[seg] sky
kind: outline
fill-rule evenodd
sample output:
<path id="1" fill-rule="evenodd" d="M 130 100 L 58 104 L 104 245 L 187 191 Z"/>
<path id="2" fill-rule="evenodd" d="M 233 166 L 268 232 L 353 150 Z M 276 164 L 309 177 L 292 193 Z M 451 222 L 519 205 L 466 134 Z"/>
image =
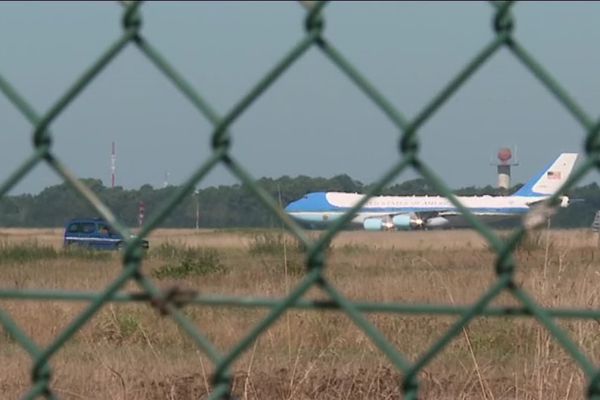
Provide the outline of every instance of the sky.
<path id="1" fill-rule="evenodd" d="M 367 184 L 373 182 L 398 159 L 398 131 L 391 122 L 318 48 L 313 47 L 277 81 L 232 125 L 232 153 L 255 178 L 305 175 L 328 177 L 344 173 Z M 111 141 L 117 142 L 117 185 L 138 189 L 143 183 L 162 188 L 167 175 L 169 184 L 179 185 L 211 154 L 210 139 L 212 127 L 134 45 L 130 44 L 49 127 L 54 135 L 52 151 L 81 178 L 99 178 L 109 187 Z M 419 131 L 422 157 L 451 188 L 496 184 L 497 177 L 489 161 L 501 146 L 516 146 L 519 165 L 513 169 L 513 183 L 524 182 L 563 151 L 582 152 L 584 132 L 575 120 L 508 50 L 500 50 Z M 408 118 L 414 117 L 447 82 L 493 38 L 492 22 L 495 9 L 483 2 L 335 2 L 326 5 L 324 36 Z M 143 34 L 222 116 L 226 113 L 304 36 L 304 7 L 294 2 L 146 2 L 141 8 Z M 42 115 L 121 34 L 122 7 L 117 2 L 0 2 L 0 72 Z M 600 52 L 595 50 L 600 38 L 600 2 L 524 2 L 513 7 L 516 38 L 594 119 L 600 109 Z M 0 180 L 4 181 L 32 151 L 32 127 L 6 98 L 0 94 Z M 11 190 L 11 194 L 34 193 L 61 182 L 60 177 L 42 164 Z M 238 182 L 224 167 L 218 167 L 197 186 L 228 185 Z M 401 182 L 418 176 L 409 170 L 394 181 Z M 594 171 L 582 183 L 599 180 Z"/>

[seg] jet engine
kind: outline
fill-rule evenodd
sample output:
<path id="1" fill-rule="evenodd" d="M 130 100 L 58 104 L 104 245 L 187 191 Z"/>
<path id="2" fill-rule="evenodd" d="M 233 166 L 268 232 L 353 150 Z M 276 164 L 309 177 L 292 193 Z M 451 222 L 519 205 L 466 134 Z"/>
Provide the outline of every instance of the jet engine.
<path id="1" fill-rule="evenodd" d="M 449 224 L 449 220 L 443 217 L 435 217 L 429 218 L 426 222 L 426 227 L 429 228 L 440 228 L 445 226 Z"/>
<path id="2" fill-rule="evenodd" d="M 380 218 L 368 218 L 363 221 L 363 226 L 365 230 L 370 231 L 377 231 L 388 230 L 394 227 L 390 223 L 385 221 Z"/>
<path id="3" fill-rule="evenodd" d="M 392 218 L 392 222 L 396 229 L 403 230 L 408 230 L 417 228 L 421 228 L 423 225 L 423 220 L 417 217 L 412 216 L 408 214 L 404 214 L 400 215 L 397 215 Z"/>

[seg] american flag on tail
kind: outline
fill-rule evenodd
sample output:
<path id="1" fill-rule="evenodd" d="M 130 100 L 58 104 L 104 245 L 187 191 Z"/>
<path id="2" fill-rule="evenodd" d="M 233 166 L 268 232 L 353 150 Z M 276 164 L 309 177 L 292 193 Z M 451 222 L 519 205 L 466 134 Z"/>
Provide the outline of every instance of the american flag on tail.
<path id="1" fill-rule="evenodd" d="M 547 178 L 550 179 L 560 179 L 561 177 L 561 173 L 556 171 L 548 171 L 547 174 Z"/>

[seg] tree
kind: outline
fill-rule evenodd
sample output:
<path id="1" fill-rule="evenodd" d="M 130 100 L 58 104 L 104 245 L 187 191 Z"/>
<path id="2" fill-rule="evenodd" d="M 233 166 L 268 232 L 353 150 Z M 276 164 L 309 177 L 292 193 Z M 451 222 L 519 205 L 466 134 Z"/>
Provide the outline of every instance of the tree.
<path id="1" fill-rule="evenodd" d="M 200 227 L 266 227 L 279 226 L 276 219 L 245 184 L 214 186 L 199 190 L 197 195 L 188 195 L 170 212 L 160 226 L 167 227 L 195 227 L 196 199 L 200 205 Z M 97 212 L 66 183 L 45 188 L 37 195 L 6 196 L 0 199 L 0 226 L 49 227 L 63 226 L 67 220 L 77 217 L 97 217 Z M 147 217 L 156 212 L 181 188 L 175 186 L 156 189 L 146 183 L 138 189 L 106 188 L 99 179 L 90 178 L 81 180 L 113 211 L 119 220 L 129 226 L 137 226 L 139 201 L 144 201 Z M 258 179 L 257 184 L 274 198 L 278 204 L 280 195 L 283 207 L 309 192 L 326 191 L 339 191 L 364 193 L 374 186 L 366 185 L 343 174 L 330 178 L 302 176 Z M 571 190 L 569 197 L 582 200 L 559 212 L 552 222 L 554 227 L 586 227 L 590 225 L 596 211 L 600 209 L 600 187 L 595 183 Z M 435 195 L 436 191 L 422 177 L 393 185 L 380 191 L 382 195 Z M 456 195 L 498 195 L 500 191 L 490 185 L 483 187 L 472 186 L 456 189 Z M 517 185 L 508 191 L 513 193 L 523 185 Z"/>

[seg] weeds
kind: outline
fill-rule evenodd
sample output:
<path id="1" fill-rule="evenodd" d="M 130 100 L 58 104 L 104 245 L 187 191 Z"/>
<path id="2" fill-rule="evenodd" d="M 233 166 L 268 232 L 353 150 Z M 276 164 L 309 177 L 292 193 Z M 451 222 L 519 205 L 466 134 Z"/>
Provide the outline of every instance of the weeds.
<path id="1" fill-rule="evenodd" d="M 151 252 L 152 256 L 169 262 L 152 271 L 152 276 L 158 279 L 164 279 L 168 278 L 179 279 L 185 278 L 191 276 L 202 276 L 210 274 L 226 272 L 226 268 L 222 263 L 218 252 L 213 249 L 207 249 L 184 246 L 178 246 L 168 243 L 164 243 Z"/>
<path id="2" fill-rule="evenodd" d="M 386 358 L 342 311 L 289 310 L 276 322 L 237 361 L 232 370 L 232 393 L 240 399 L 401 399 L 402 375 L 386 363 Z M 83 398 L 143 400 L 208 397 L 211 389 L 206 377 L 214 367 L 181 326 L 146 304 L 107 304 L 54 359 L 62 388 Z M 325 279 L 348 299 L 356 302 L 472 305 L 497 279 L 494 273 L 495 255 L 469 231 L 454 231 L 441 234 L 416 232 L 394 235 L 374 235 L 369 232 L 343 232 L 329 252 Z M 489 317 L 477 317 L 425 368 L 419 381 L 421 398 L 444 399 L 514 398 L 560 400 L 584 398 L 587 382 L 577 366 L 536 320 Z M 171 231 L 156 238 L 166 243 L 149 249 L 144 260 L 144 270 L 161 279 L 203 276 L 187 282 L 204 295 L 221 301 L 220 296 L 283 298 L 294 289 L 306 270 L 305 255 L 286 235 L 275 231 L 231 234 L 216 233 L 229 247 L 198 247 L 206 242 L 195 233 L 174 237 Z M 598 259 L 591 256 L 597 248 L 594 238 L 578 233 L 551 231 L 549 243 L 543 231 L 524 246 L 532 251 L 519 250 L 516 283 L 544 307 L 598 308 Z M 5 288 L 99 291 L 107 287 L 122 270 L 115 253 L 94 252 L 111 258 L 99 268 L 85 268 L 83 261 L 67 263 L 62 257 L 76 257 L 39 245 L 37 260 L 49 260 L 42 269 L 37 261 L 4 268 L 0 283 Z M 364 313 L 365 317 L 408 359 L 417 359 L 449 330 L 458 316 Z M 180 312 L 218 349 L 233 349 L 271 310 L 262 309 L 218 307 L 210 305 L 188 305 Z M 2 300 L 1 308 L 37 343 L 51 343 L 88 304 L 54 301 Z M 5 361 L 0 367 L 2 398 L 18 398 L 28 377 L 31 359 L 4 329 L 0 328 L 0 347 Z M 560 325 L 592 360 L 597 360 L 600 354 L 596 320 L 559 320 Z M 127 395 L 116 393 L 113 369 L 121 374 L 127 386 Z M 495 300 L 493 306 L 516 306 L 520 303 L 507 294 Z M 304 300 L 320 300 L 328 297 L 317 289 L 306 292 Z M 192 376 L 202 362 L 207 371 Z M 138 291 L 132 282 L 123 291 Z M 244 266 L 226 269 L 223 264 Z"/>
<path id="3" fill-rule="evenodd" d="M 12 334 L 7 330 L 3 328 L 0 328 L 0 345 L 4 346 L 5 345 L 9 343 L 15 343 L 16 341 Z"/>
<path id="4" fill-rule="evenodd" d="M 290 276 L 295 277 L 301 276 L 305 274 L 307 270 L 306 271 L 306 266 L 304 260 L 298 257 L 294 257 L 292 258 L 288 258 L 287 261 L 287 272 Z"/>
<path id="5" fill-rule="evenodd" d="M 347 243 L 342 245 L 337 249 L 347 254 L 359 254 L 364 253 L 371 250 L 371 249 L 367 244 L 353 243 Z"/>
<path id="6" fill-rule="evenodd" d="M 528 252 L 532 252 L 538 250 L 545 250 L 548 245 L 551 250 L 554 244 L 552 242 L 549 237 L 550 231 L 547 229 L 539 229 L 537 230 L 531 230 L 526 233 L 521 239 L 517 245 L 516 250 Z M 506 232 L 501 232 L 497 235 L 505 242 L 509 240 L 513 233 L 513 232 L 508 231 Z M 493 252 L 493 247 L 489 246 L 487 247 Z"/>
<path id="7" fill-rule="evenodd" d="M 304 244 L 294 237 L 291 237 L 280 232 L 260 232 L 253 236 L 250 242 L 248 249 L 249 253 L 253 255 L 277 255 L 282 254 L 285 245 L 287 252 L 302 253 L 305 249 Z"/>
<path id="8" fill-rule="evenodd" d="M 305 244 L 294 236 L 285 233 L 280 231 L 263 231 L 255 234 L 250 241 L 248 248 L 248 252 L 252 255 L 281 255 L 285 246 L 285 248 L 287 253 L 306 254 L 307 248 Z M 328 243 L 325 247 L 327 251 L 332 249 L 331 243 Z M 345 245 L 351 247 L 361 248 L 360 245 Z M 312 239 L 318 239 L 314 235 Z"/>
<path id="9" fill-rule="evenodd" d="M 16 264 L 26 264 L 39 261 L 57 259 L 70 259 L 92 261 L 105 261 L 112 257 L 111 253 L 101 251 L 97 251 L 79 247 L 75 248 L 67 248 L 58 250 L 49 245 L 44 245 L 40 244 L 36 241 L 29 241 L 31 242 L 15 243 L 0 242 L 0 263 L 5 264 L 13 263 Z"/>
<path id="10" fill-rule="evenodd" d="M 522 239 L 516 249 L 527 251 L 543 250 L 546 249 L 546 246 L 550 246 L 552 249 L 552 243 L 549 237 L 549 231 L 545 230 L 537 230 L 528 232 L 524 238 Z"/>
<path id="11" fill-rule="evenodd" d="M 94 332 L 94 338 L 96 342 L 98 339 L 112 342 L 121 343 L 125 341 L 136 341 L 139 334 L 140 326 L 140 316 L 134 313 L 125 311 L 117 311 L 111 307 L 110 309 L 111 313 L 100 321 L 95 327 Z"/>
<path id="12" fill-rule="evenodd" d="M 248 253 L 253 256 L 260 258 L 265 265 L 273 265 L 277 271 L 286 272 L 289 276 L 296 277 L 301 276 L 306 272 L 305 259 L 305 247 L 303 243 L 294 237 L 288 236 L 281 232 L 260 232 L 253 236 L 248 246 Z M 281 268 L 281 263 L 275 260 L 275 258 L 282 258 L 285 265 Z"/>

